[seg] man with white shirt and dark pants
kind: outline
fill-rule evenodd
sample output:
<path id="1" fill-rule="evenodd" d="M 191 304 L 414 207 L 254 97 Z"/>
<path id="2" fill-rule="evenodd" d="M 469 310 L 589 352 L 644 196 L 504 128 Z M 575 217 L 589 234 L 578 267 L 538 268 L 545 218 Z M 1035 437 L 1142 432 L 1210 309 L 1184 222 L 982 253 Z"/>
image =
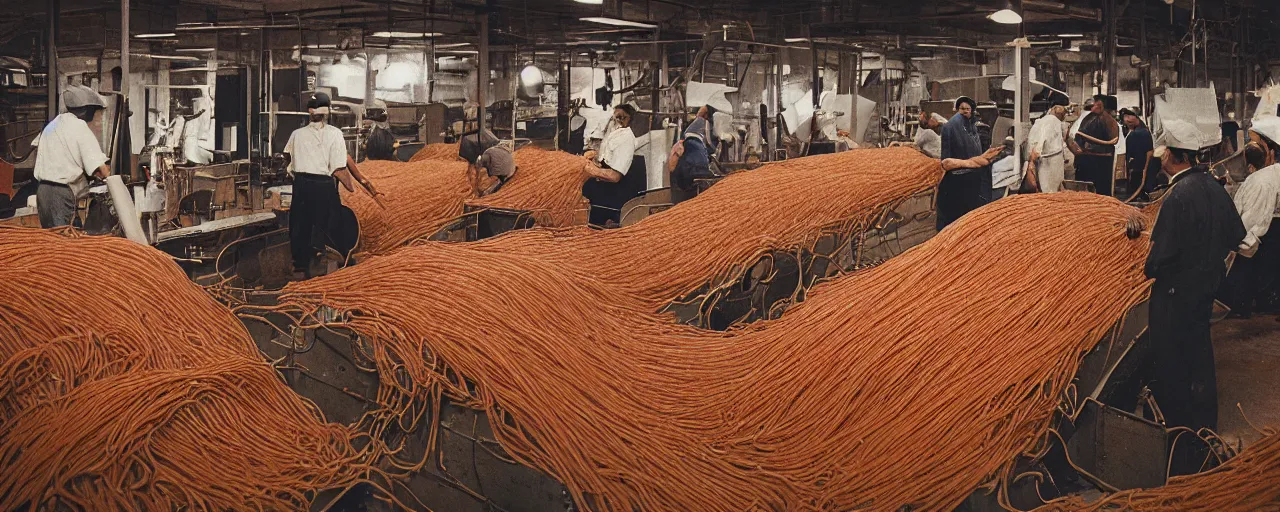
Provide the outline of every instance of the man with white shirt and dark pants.
<path id="1" fill-rule="evenodd" d="M 307 104 L 311 123 L 292 132 L 284 151 L 290 158 L 290 168 L 294 177 L 292 201 L 290 208 L 290 243 L 295 274 L 308 272 L 312 261 L 324 248 L 333 214 L 342 205 L 336 182 L 340 181 L 349 192 L 354 192 L 352 181 L 353 174 L 367 190 L 372 186 L 351 165 L 342 131 L 326 122 L 329 113 L 330 99 L 326 93 L 316 93 Z"/>
<path id="2" fill-rule="evenodd" d="M 39 183 L 36 194 L 39 220 L 43 229 L 70 225 L 76 213 L 78 197 L 87 189 L 89 176 L 104 179 L 110 174 L 107 159 L 90 125 L 100 127 L 106 103 L 98 93 L 83 85 L 74 85 L 64 91 L 62 96 L 68 110 L 48 123 L 39 138 L 34 174 Z"/>
<path id="3" fill-rule="evenodd" d="M 635 172 L 635 162 L 636 138 L 630 124 L 637 110 L 630 105 L 624 104 L 616 107 L 612 118 L 615 127 L 602 138 L 599 151 L 588 151 L 584 154 L 594 165 L 587 165 L 585 171 L 596 180 L 589 181 L 584 187 L 583 193 L 593 205 L 590 223 L 597 225 L 610 225 L 620 222 L 620 210 L 625 202 L 645 190 L 644 171 Z"/>

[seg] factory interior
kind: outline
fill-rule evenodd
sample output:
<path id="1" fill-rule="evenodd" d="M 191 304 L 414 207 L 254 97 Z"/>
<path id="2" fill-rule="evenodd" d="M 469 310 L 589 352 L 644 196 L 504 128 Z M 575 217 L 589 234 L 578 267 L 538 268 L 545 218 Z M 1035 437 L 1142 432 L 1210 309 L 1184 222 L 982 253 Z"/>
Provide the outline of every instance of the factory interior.
<path id="1" fill-rule="evenodd" d="M 0 26 L 0 511 L 202 510 L 516 512 L 587 511 L 1280 511 L 1280 229 L 1268 230 L 1280 207 L 1280 1 L 1263 0 L 4 0 Z"/>

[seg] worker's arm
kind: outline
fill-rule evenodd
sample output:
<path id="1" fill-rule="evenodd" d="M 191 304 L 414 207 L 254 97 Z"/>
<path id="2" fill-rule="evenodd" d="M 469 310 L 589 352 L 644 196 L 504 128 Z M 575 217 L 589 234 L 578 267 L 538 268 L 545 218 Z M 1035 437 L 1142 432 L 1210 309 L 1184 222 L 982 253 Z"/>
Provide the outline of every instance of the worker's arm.
<path id="1" fill-rule="evenodd" d="M 1141 194 L 1145 187 L 1145 183 L 1147 170 L 1153 156 L 1153 150 L 1146 151 L 1146 153 L 1143 165 L 1140 172 L 1141 177 L 1140 182 L 1126 201 L 1127 202 L 1135 200 L 1139 194 Z"/>
<path id="2" fill-rule="evenodd" d="M 343 167 L 335 170 L 333 174 L 348 192 L 354 192 L 355 190 L 351 174 L 347 168 Z"/>
<path id="3" fill-rule="evenodd" d="M 373 183 L 359 171 L 358 167 L 350 155 L 346 156 L 347 164 L 346 170 L 347 169 L 353 178 L 373 196 L 383 195 L 379 192 L 378 192 Z"/>
<path id="4" fill-rule="evenodd" d="M 99 179 L 104 180 L 111 175 L 111 172 L 109 166 L 105 164 L 101 164 L 94 172 L 93 175 Z"/>
<path id="5" fill-rule="evenodd" d="M 677 166 L 680 158 L 684 153 L 683 141 L 678 141 L 673 147 L 667 159 L 666 170 L 669 173 L 673 172 Z"/>
<path id="6" fill-rule="evenodd" d="M 942 166 L 945 171 L 964 169 L 974 169 L 987 166 L 1005 149 L 1001 146 L 991 148 L 981 155 L 967 159 L 963 159 L 949 158 L 942 160 Z"/>
<path id="7" fill-rule="evenodd" d="M 586 165 L 584 165 L 584 171 L 590 176 L 599 180 L 614 183 L 618 182 L 622 179 L 623 175 L 619 172 L 610 168 L 597 166 L 593 160 Z"/>

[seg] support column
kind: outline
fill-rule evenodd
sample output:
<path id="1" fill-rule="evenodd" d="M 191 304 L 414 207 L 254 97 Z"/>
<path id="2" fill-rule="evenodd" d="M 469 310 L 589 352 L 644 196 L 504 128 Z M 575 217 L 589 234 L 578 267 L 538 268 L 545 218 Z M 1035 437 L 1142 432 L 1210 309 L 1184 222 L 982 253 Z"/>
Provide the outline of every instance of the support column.
<path id="1" fill-rule="evenodd" d="M 1026 139 L 1029 129 L 1030 99 L 1029 88 L 1030 84 L 1027 61 L 1030 44 L 1026 38 L 1019 38 L 1010 43 L 1014 50 L 1014 77 L 1016 82 L 1014 120 L 1014 146 L 1013 153 L 1015 165 L 1020 165 L 1022 161 L 1022 144 Z M 1003 140 L 1002 134 L 993 134 L 993 146 L 997 138 Z M 1109 84 L 1114 83 L 1110 79 Z"/>
<path id="2" fill-rule="evenodd" d="M 46 67 L 47 75 L 47 118 L 51 120 L 58 115 L 58 95 L 59 77 L 57 69 L 57 43 L 58 21 L 60 10 L 59 0 L 47 0 L 46 9 L 46 15 L 48 19 L 48 33 L 46 50 L 47 54 L 47 63 Z"/>
<path id="3" fill-rule="evenodd" d="M 479 35 L 477 75 L 477 128 L 482 131 L 485 129 L 486 95 L 489 78 L 489 38 L 488 15 L 487 11 L 477 14 L 477 23 Z"/>

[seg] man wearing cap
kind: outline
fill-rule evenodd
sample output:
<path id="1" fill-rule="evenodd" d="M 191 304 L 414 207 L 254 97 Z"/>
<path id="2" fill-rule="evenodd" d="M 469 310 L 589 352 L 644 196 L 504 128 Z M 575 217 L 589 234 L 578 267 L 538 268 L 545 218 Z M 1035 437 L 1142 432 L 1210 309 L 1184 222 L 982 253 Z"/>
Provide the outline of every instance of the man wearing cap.
<path id="1" fill-rule="evenodd" d="M 940 231 L 965 214 L 983 205 L 988 201 L 992 187 L 992 176 L 990 166 L 973 169 L 960 168 L 946 172 L 938 187 L 937 200 L 937 220 L 936 227 Z M 941 157 L 945 159 L 966 160 L 983 154 L 976 123 L 976 103 L 972 98 L 962 96 L 955 101 L 956 114 L 943 126 L 941 137 Z"/>
<path id="2" fill-rule="evenodd" d="M 672 203 L 678 203 L 696 196 L 694 180 L 702 178 L 709 178 L 715 176 L 710 170 L 710 158 L 706 144 L 709 133 L 708 121 L 703 110 L 686 129 L 682 139 L 674 145 L 667 160 L 667 170 L 671 175 Z"/>
<path id="3" fill-rule="evenodd" d="M 308 102 L 309 124 L 295 130 L 291 135 L 284 149 L 289 158 L 289 167 L 294 177 L 292 201 L 290 208 L 290 245 L 295 273 L 307 273 L 315 257 L 322 251 L 329 237 L 330 220 L 341 205 L 337 182 L 341 183 L 350 192 L 354 192 L 353 177 L 376 199 L 377 193 L 371 182 L 360 173 L 346 151 L 346 145 L 341 129 L 327 124 L 330 105 L 329 95 L 317 91 Z"/>
<path id="4" fill-rule="evenodd" d="M 1257 296 L 1274 282 L 1280 263 L 1280 229 L 1270 230 L 1273 219 L 1280 211 L 1280 165 L 1276 164 L 1280 149 L 1280 118 L 1270 117 L 1254 121 L 1249 133 L 1250 140 L 1245 147 L 1246 160 L 1253 171 L 1237 190 L 1234 201 L 1247 233 L 1238 250 L 1239 254 L 1223 284 L 1221 298 L 1230 308 L 1233 316 L 1247 318 L 1251 316 Z"/>
<path id="5" fill-rule="evenodd" d="M 88 177 L 104 179 L 111 173 L 106 159 L 93 128 L 100 130 L 106 101 L 95 91 L 82 85 L 73 85 L 63 92 L 62 98 L 68 111 L 50 121 L 39 136 L 34 175 L 39 183 L 36 194 L 38 216 L 42 228 L 50 228 L 70 225 L 75 215 L 78 197 L 88 190 Z"/>
<path id="6" fill-rule="evenodd" d="M 365 144 L 366 160 L 396 160 L 395 152 L 398 146 L 398 142 L 390 130 L 385 105 L 376 105 L 366 111 L 366 117 L 371 123 L 370 131 Z"/>
<path id="7" fill-rule="evenodd" d="M 1168 426 L 1185 426 L 1195 430 L 1205 427 L 1217 428 L 1217 398 L 1213 348 L 1209 330 L 1215 295 L 1226 271 L 1225 259 L 1246 236 L 1246 231 L 1231 199 L 1222 186 L 1207 173 L 1207 166 L 1196 162 L 1196 155 L 1201 146 L 1199 132 L 1188 122 L 1171 119 L 1163 124 L 1162 146 L 1155 151 L 1165 173 L 1170 176 L 1171 189 L 1166 194 L 1151 233 L 1151 249 L 1144 268 L 1146 277 L 1154 279 L 1150 299 L 1150 333 L 1155 351 L 1152 380 L 1149 385 L 1163 412 Z"/>
<path id="8" fill-rule="evenodd" d="M 469 163 L 468 177 L 475 194 L 480 197 L 497 192 L 514 174 L 516 169 L 511 151 L 499 144 L 499 139 L 488 129 L 478 132 L 464 135 L 460 143 L 459 156 Z"/>
<path id="9" fill-rule="evenodd" d="M 1080 129 L 1070 144 L 1070 148 L 1076 156 L 1075 162 L 1076 180 L 1094 183 L 1096 193 L 1107 196 L 1112 196 L 1113 171 L 1115 163 L 1116 145 L 1120 139 L 1118 125 L 1110 113 L 1114 110 L 1115 97 L 1100 94 L 1095 96 L 1090 115 L 1081 125 Z"/>
<path id="10" fill-rule="evenodd" d="M 1065 120 L 1066 108 L 1056 104 L 1044 115 L 1034 123 L 1028 136 L 1029 158 L 1032 171 L 1029 175 L 1040 192 L 1050 193 L 1059 191 L 1064 178 L 1065 160 Z"/>
<path id="11" fill-rule="evenodd" d="M 1162 181 L 1159 176 L 1160 160 L 1154 157 L 1154 143 L 1152 135 L 1140 117 L 1134 110 L 1124 108 L 1121 112 L 1122 121 L 1129 132 L 1124 136 L 1126 149 L 1125 155 L 1127 174 L 1128 201 L 1141 200 L 1147 200 L 1148 196 Z"/>
<path id="12" fill-rule="evenodd" d="M 919 127 L 914 140 L 915 147 L 931 158 L 937 159 L 941 159 L 942 147 L 942 139 L 940 133 L 941 127 L 947 123 L 947 118 L 937 113 L 928 113 L 922 110 L 920 114 L 919 123 Z"/>

